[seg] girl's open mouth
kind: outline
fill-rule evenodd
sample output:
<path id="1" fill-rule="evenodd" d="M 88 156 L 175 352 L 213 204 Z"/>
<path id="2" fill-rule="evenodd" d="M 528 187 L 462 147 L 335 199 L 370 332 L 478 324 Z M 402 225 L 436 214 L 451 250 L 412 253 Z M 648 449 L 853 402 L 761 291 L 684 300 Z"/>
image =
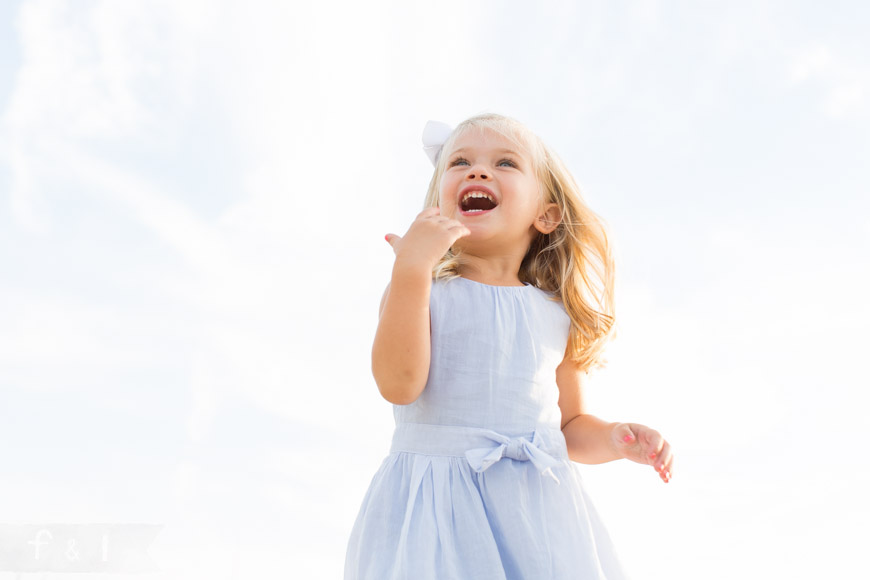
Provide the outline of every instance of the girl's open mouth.
<path id="1" fill-rule="evenodd" d="M 470 216 L 481 215 L 489 212 L 498 206 L 493 197 L 485 192 L 475 190 L 469 192 L 464 195 L 460 203 L 460 214 Z"/>

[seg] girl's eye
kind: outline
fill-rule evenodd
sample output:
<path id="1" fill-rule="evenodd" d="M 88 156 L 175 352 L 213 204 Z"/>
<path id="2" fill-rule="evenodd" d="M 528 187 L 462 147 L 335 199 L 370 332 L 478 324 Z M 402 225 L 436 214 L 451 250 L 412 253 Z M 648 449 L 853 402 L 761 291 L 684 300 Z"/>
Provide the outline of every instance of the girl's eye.
<path id="1" fill-rule="evenodd" d="M 461 157 L 454 160 L 450 163 L 450 167 L 458 165 L 462 163 L 468 164 L 468 161 Z M 517 167 L 516 163 L 509 159 L 506 158 L 499 161 L 498 165 L 503 165 L 501 164 L 507 163 L 511 167 Z"/>

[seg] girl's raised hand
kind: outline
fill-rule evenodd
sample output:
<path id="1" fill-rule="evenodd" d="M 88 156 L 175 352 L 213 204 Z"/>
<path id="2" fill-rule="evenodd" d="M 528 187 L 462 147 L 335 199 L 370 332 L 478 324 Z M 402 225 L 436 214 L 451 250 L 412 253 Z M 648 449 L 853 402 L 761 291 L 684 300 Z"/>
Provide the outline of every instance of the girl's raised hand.
<path id="1" fill-rule="evenodd" d="M 433 207 L 422 210 L 411 225 L 404 237 L 389 233 L 384 237 L 394 250 L 396 257 L 396 262 L 409 267 L 430 271 L 452 246 L 456 240 L 471 233 L 469 229 L 459 221 L 440 215 L 440 208 Z"/>
<path id="2" fill-rule="evenodd" d="M 670 444 L 655 430 L 643 425 L 634 423 L 616 423 L 611 433 L 612 442 L 622 457 L 638 463 L 652 465 L 665 483 L 670 481 L 673 471 L 673 455 Z"/>

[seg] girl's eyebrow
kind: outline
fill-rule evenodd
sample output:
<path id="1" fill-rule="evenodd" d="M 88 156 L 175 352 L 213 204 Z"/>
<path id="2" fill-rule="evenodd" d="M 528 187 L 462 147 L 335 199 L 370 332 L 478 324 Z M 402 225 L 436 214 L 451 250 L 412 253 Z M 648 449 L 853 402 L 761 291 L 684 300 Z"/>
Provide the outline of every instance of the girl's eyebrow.
<path id="1" fill-rule="evenodd" d="M 496 152 L 500 152 L 512 154 L 516 156 L 521 157 L 521 155 L 515 151 L 510 149 L 502 148 L 498 149 L 495 149 Z M 469 148 L 461 148 L 460 149 L 456 149 L 453 153 L 457 153 L 462 152 L 467 150 Z"/>

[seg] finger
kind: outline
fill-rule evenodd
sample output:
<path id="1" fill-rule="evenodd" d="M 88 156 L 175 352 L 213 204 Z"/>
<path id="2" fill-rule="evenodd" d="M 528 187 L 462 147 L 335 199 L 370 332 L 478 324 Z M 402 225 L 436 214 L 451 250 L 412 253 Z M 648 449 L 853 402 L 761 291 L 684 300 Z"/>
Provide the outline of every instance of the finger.
<path id="1" fill-rule="evenodd" d="M 646 462 L 643 456 L 643 447 L 638 439 L 638 435 L 629 423 L 619 423 L 615 425 L 611 434 L 611 439 L 615 444 L 620 455 L 636 462 L 642 463 Z"/>
<path id="2" fill-rule="evenodd" d="M 670 444 L 665 440 L 661 451 L 659 454 L 656 465 L 661 469 L 665 468 L 665 467 L 671 459 L 672 453 Z"/>
<path id="3" fill-rule="evenodd" d="M 660 473 L 660 475 L 665 483 L 668 483 L 673 477 L 673 471 L 669 468 L 667 468 Z"/>
<path id="4" fill-rule="evenodd" d="M 387 241 L 395 250 L 395 243 L 402 239 L 401 238 L 400 236 L 390 233 L 389 233 L 385 235 L 386 242 Z"/>
<path id="5" fill-rule="evenodd" d="M 673 476 L 673 473 L 671 468 L 667 463 L 664 468 L 659 471 L 659 477 L 666 483 L 670 482 Z"/>
<path id="6" fill-rule="evenodd" d="M 648 463 L 654 465 L 660 455 L 665 442 L 663 437 L 656 431 L 648 428 L 644 434 L 644 446 Z"/>
<path id="7" fill-rule="evenodd" d="M 654 463 L 654 467 L 658 472 L 663 472 L 666 466 L 671 458 L 671 451 L 669 443 L 664 440 L 662 448 L 657 457 Z"/>
<path id="8" fill-rule="evenodd" d="M 625 423 L 617 425 L 614 429 L 614 438 L 618 441 L 620 445 L 627 448 L 633 446 L 637 443 L 636 436 L 629 425 Z"/>
<path id="9" fill-rule="evenodd" d="M 674 468 L 674 457 L 672 451 L 669 451 L 669 455 L 664 465 L 662 472 L 666 477 L 669 481 L 673 476 Z"/>

